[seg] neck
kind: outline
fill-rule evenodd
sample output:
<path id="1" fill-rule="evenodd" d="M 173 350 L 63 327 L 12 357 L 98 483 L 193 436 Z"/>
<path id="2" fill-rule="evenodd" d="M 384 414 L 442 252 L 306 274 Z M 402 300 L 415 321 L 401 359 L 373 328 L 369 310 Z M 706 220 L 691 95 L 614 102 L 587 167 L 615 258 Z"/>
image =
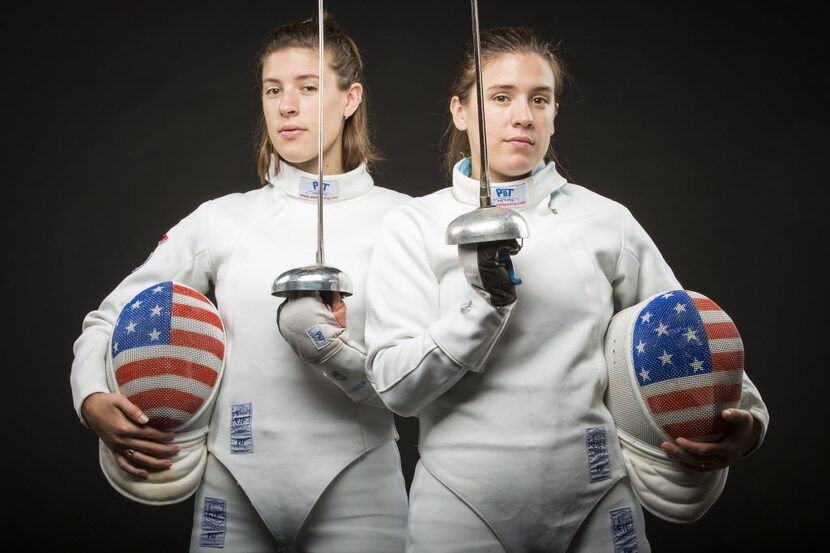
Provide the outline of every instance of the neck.
<path id="1" fill-rule="evenodd" d="M 492 165 L 489 170 L 490 182 L 493 184 L 511 182 L 523 179 L 531 175 L 531 171 L 522 174 L 512 175 L 503 174 L 493 170 Z M 471 156 L 471 171 L 470 178 L 481 181 L 481 161 L 479 156 L 475 152 Z"/>
<path id="2" fill-rule="evenodd" d="M 344 169 L 342 157 L 342 143 L 341 136 L 339 135 L 331 146 L 324 151 L 323 160 L 323 173 L 327 175 L 333 175 L 345 173 Z M 298 163 L 291 163 L 295 168 L 307 173 L 316 174 L 319 172 L 318 161 L 318 155 L 306 161 Z"/>

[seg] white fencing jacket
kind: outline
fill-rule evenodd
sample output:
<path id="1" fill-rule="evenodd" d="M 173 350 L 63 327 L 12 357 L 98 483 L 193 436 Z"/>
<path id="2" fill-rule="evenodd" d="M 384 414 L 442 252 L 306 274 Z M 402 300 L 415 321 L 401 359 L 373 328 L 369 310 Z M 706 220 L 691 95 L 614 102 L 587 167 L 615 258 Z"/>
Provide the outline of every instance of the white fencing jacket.
<path id="1" fill-rule="evenodd" d="M 651 239 L 624 206 L 563 179 L 552 164 L 538 166 L 530 177 L 514 183 L 492 185 L 493 204 L 517 209 L 529 224 L 530 233 L 521 252 L 513 258 L 516 273 L 523 279 L 516 304 L 501 308 L 490 307 L 465 281 L 455 246 L 445 245 L 445 232 L 450 221 L 478 206 L 479 184 L 460 172 L 461 161 L 453 173 L 453 186 L 412 201 L 388 213 L 373 254 L 368 283 L 369 296 L 366 333 L 368 373 L 384 403 L 403 416 L 420 416 L 419 450 L 424 467 L 460 497 L 488 523 L 508 551 L 564 551 L 590 509 L 625 472 L 613 421 L 602 399 L 608 382 L 602 342 L 612 314 L 655 293 L 681 287 Z M 745 378 L 743 407 L 763 405 L 754 386 Z M 766 426 L 765 410 L 752 412 Z"/>
<path id="2" fill-rule="evenodd" d="M 74 404 L 79 414 L 82 401 L 94 392 L 108 392 L 105 370 L 106 345 L 118 312 L 136 293 L 159 281 L 174 280 L 206 293 L 212 283 L 229 342 L 227 362 L 208 437 L 208 449 L 230 470 L 278 541 L 291 542 L 320 494 L 347 465 L 366 451 L 397 438 L 391 412 L 362 402 L 356 403 L 315 368 L 299 359 L 280 335 L 276 325 L 276 311 L 281 299 L 270 296 L 273 280 L 285 270 L 314 264 L 317 239 L 316 177 L 282 163 L 280 174 L 259 190 L 229 195 L 203 204 L 169 231 L 148 260 L 117 286 L 96 311 L 89 313 L 83 322 L 83 332 L 75 344 L 71 380 Z M 355 294 L 347 299 L 350 339 L 362 345 L 365 313 L 365 282 L 370 254 L 379 232 L 381 216 L 409 196 L 376 186 L 363 165 L 349 173 L 326 177 L 324 221 L 327 263 L 345 271 L 353 279 Z M 231 406 L 251 403 L 252 419 L 251 452 L 231 453 Z"/>

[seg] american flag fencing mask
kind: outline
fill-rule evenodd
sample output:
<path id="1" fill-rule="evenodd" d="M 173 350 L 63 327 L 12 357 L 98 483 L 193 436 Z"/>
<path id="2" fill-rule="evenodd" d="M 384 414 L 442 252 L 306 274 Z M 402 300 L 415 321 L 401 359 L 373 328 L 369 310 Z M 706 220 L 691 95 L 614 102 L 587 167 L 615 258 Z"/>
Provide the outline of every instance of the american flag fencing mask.
<path id="1" fill-rule="evenodd" d="M 224 325 L 215 306 L 201 293 L 187 286 L 167 280 L 151 286 L 139 293 L 122 308 L 111 334 L 107 359 L 107 377 L 110 390 L 124 395 L 149 417 L 148 425 L 176 434 L 173 441 L 181 450 L 172 458 L 173 466 L 163 471 L 150 471 L 147 480 L 137 479 L 119 467 L 112 451 L 99 439 L 99 458 L 104 474 L 115 489 L 130 499 L 152 505 L 162 505 L 182 501 L 194 493 L 201 481 L 207 458 L 207 432 L 225 364 L 227 345 Z"/>
<path id="2" fill-rule="evenodd" d="M 623 455 L 634 489 L 644 506 L 661 518 L 675 522 L 690 522 L 699 518 L 717 498 L 725 483 L 726 471 L 696 472 L 668 456 L 659 446 L 665 441 L 671 442 L 680 437 L 699 442 L 709 442 L 719 440 L 728 426 L 720 414 L 724 409 L 740 407 L 744 365 L 744 350 L 740 335 L 732 319 L 711 299 L 697 292 L 686 290 L 672 290 L 652 297 L 615 315 L 611 320 L 605 339 L 605 354 L 608 372 L 608 386 L 605 399 L 619 435 Z"/>
<path id="3" fill-rule="evenodd" d="M 723 409 L 738 407 L 741 395 L 744 361 L 743 344 L 734 322 L 715 302 L 703 295 L 692 291 L 675 290 L 659 295 L 619 313 L 612 321 L 606 337 L 606 355 L 609 373 L 608 405 L 618 427 L 634 437 L 656 447 L 664 441 L 682 437 L 696 441 L 713 441 L 721 437 L 726 425 L 720 414 Z"/>
<path id="4" fill-rule="evenodd" d="M 110 389 L 124 395 L 150 418 L 149 425 L 167 431 L 181 431 L 193 428 L 210 405 L 219 385 L 224 365 L 226 345 L 224 326 L 217 310 L 207 297 L 194 289 L 178 283 L 166 281 L 145 289 L 124 306 L 113 330 L 109 349 L 111 369 L 108 373 Z"/>

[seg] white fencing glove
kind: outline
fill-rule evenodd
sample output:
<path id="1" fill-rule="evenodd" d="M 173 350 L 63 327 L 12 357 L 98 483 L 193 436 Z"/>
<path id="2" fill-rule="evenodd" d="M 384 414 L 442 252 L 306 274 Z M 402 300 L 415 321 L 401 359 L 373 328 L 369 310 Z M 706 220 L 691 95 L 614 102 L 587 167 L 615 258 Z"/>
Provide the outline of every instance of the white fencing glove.
<path id="1" fill-rule="evenodd" d="M 319 293 L 291 295 L 279 306 L 277 314 L 277 324 L 280 333 L 295 353 L 304 361 L 315 366 L 355 402 L 362 402 L 376 395 L 365 373 L 366 352 L 360 346 L 350 339 L 348 329 L 340 324 L 332 311 L 321 299 Z M 335 309 L 343 304 L 337 293 L 332 300 Z"/>
<path id="2" fill-rule="evenodd" d="M 518 253 L 521 249 L 516 239 L 466 244 L 458 245 L 459 256 L 465 277 L 469 284 L 492 305 L 497 307 L 509 305 L 516 301 L 516 285 L 521 284 L 521 280 L 513 274 L 513 269 L 510 256 Z"/>

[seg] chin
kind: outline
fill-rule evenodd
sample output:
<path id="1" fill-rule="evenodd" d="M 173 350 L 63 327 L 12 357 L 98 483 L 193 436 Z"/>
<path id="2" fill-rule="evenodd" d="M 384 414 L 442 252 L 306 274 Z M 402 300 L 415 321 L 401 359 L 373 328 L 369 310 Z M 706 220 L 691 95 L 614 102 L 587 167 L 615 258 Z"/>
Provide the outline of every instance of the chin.
<path id="1" fill-rule="evenodd" d="M 276 149 L 280 157 L 285 161 L 294 165 L 305 163 L 317 155 L 316 149 L 310 153 L 307 148 L 299 148 L 294 145 L 277 144 Z"/>
<path id="2" fill-rule="evenodd" d="M 518 150 L 511 148 L 499 155 L 499 163 L 494 163 L 494 157 L 491 155 L 490 162 L 491 167 L 503 174 L 519 176 L 529 173 L 536 165 L 542 157 L 535 147 L 523 150 Z"/>

